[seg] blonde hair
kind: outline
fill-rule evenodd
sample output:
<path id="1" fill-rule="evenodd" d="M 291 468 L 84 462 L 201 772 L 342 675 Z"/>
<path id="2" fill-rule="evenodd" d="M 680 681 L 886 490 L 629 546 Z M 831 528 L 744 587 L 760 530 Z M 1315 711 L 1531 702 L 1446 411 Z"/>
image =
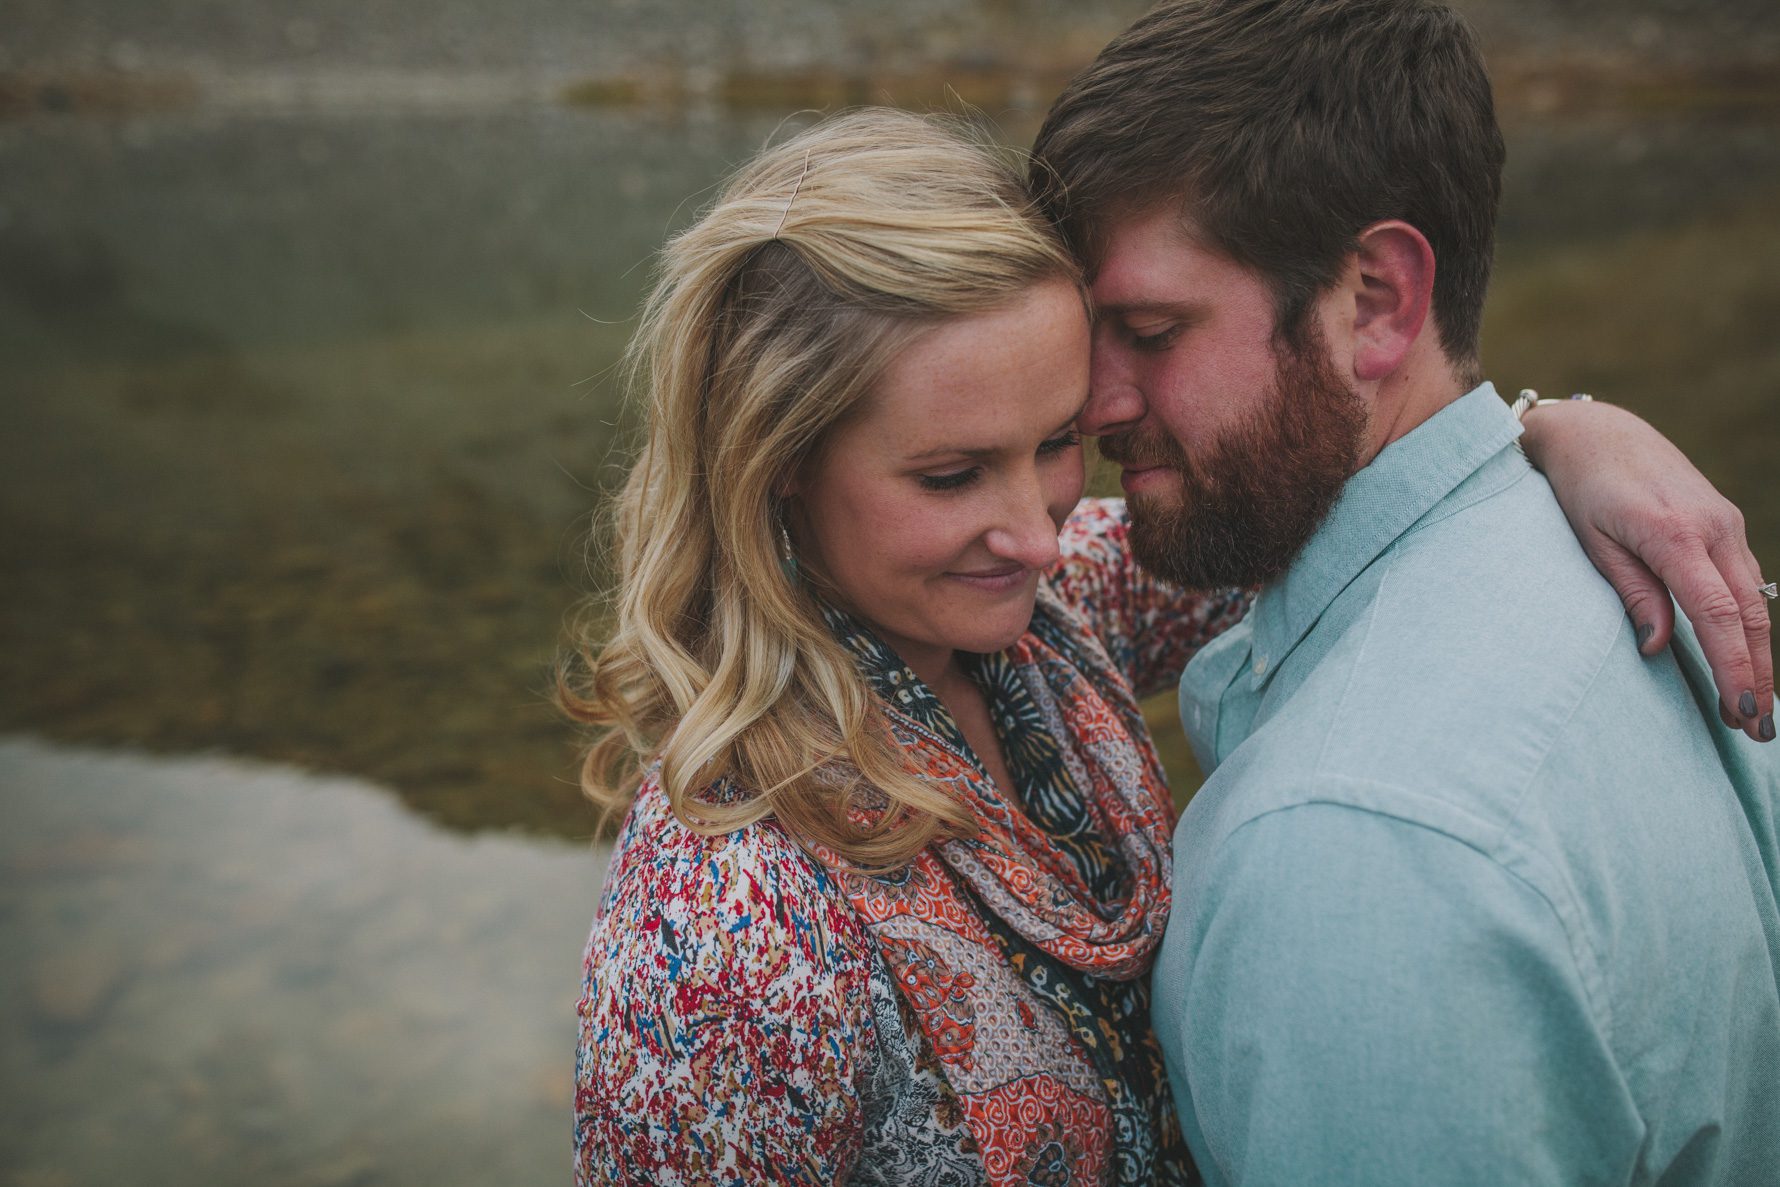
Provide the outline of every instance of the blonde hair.
<path id="1" fill-rule="evenodd" d="M 1007 161 L 948 122 L 885 109 L 865 109 L 827 119 L 744 165 L 700 219 L 668 243 L 627 359 L 631 390 L 647 403 L 646 441 L 614 510 L 618 584 L 610 636 L 579 629 L 574 663 L 558 675 L 559 700 L 571 716 L 597 730 L 582 767 L 582 789 L 609 817 L 629 804 L 645 763 L 659 758 L 659 781 L 680 819 L 703 832 L 727 832 L 773 815 L 799 842 L 823 845 L 862 869 L 898 867 L 936 837 L 975 832 L 968 811 L 907 768 L 850 653 L 833 637 L 810 590 L 784 571 L 778 551 L 782 491 L 838 424 L 861 407 L 891 359 L 921 331 L 945 319 L 1001 307 L 1046 279 L 1080 283 L 1077 267 Z M 721 781 L 728 794 L 705 794 Z"/>

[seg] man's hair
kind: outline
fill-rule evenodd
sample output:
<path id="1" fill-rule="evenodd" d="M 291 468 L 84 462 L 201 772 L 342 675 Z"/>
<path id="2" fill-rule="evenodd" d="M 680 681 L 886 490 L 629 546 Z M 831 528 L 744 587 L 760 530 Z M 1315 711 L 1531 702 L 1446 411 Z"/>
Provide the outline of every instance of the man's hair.
<path id="1" fill-rule="evenodd" d="M 1036 140 L 1030 180 L 1035 195 L 1091 271 L 1113 220 L 1173 201 L 1200 239 L 1265 277 L 1275 298 L 1278 334 L 1295 341 L 1313 298 L 1335 282 L 1363 227 L 1398 218 L 1426 235 L 1437 260 L 1432 306 L 1441 344 L 1455 368 L 1474 369 L 1491 259 L 1504 149 L 1486 73 L 1472 31 L 1453 10 L 1426 0 L 1179 0 L 1159 6 L 1114 40 L 1056 100 Z"/>

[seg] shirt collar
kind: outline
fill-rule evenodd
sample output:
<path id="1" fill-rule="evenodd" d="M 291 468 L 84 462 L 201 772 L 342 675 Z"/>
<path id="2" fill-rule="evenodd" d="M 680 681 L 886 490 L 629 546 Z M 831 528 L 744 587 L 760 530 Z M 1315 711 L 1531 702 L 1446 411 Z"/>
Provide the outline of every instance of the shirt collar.
<path id="1" fill-rule="evenodd" d="M 1378 453 L 1372 462 L 1349 479 L 1334 506 L 1282 578 L 1262 588 L 1252 612 L 1252 678 L 1257 686 L 1265 682 L 1311 629 L 1334 599 L 1388 548 L 1468 478 L 1518 438 L 1522 428 L 1490 383 L 1484 382 Z"/>

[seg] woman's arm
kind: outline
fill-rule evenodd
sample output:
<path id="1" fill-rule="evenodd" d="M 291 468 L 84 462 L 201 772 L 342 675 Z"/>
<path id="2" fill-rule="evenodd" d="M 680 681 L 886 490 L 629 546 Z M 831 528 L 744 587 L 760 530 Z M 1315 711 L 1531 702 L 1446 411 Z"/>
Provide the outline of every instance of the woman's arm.
<path id="1" fill-rule="evenodd" d="M 658 792 L 627 828 L 612 885 L 586 953 L 575 1066 L 575 1179 L 576 1185 L 744 1182 L 786 1187 L 844 1182 L 852 1173 L 863 1143 L 864 1123 L 858 1087 L 873 1034 L 868 991 L 870 960 L 863 933 L 846 903 L 819 888 L 805 856 L 774 830 L 762 825 L 713 839 L 693 834 L 668 817 Z"/>
<path id="2" fill-rule="evenodd" d="M 1565 401 L 1527 410 L 1523 445 L 1531 462 L 1545 473 L 1575 533 L 1595 565 L 1617 589 L 1636 628 L 1642 652 L 1652 656 L 1667 646 L 1674 623 L 1670 592 L 1691 621 L 1713 671 L 1725 723 L 1760 741 L 1774 740 L 1773 700 L 1774 680 L 1768 605 L 1759 590 L 1765 579 L 1746 541 L 1743 517 L 1665 437 L 1632 413 L 1601 402 Z"/>
<path id="3" fill-rule="evenodd" d="M 1247 590 L 1226 590 L 1207 593 L 1187 590 L 1156 578 L 1136 563 L 1128 544 L 1128 523 L 1123 499 L 1087 498 L 1080 503 L 1060 533 L 1061 559 L 1048 575 L 1052 586 L 1062 599 L 1086 619 L 1140 698 L 1164 690 L 1177 682 L 1186 665 L 1200 647 L 1243 617 L 1252 598 Z"/>

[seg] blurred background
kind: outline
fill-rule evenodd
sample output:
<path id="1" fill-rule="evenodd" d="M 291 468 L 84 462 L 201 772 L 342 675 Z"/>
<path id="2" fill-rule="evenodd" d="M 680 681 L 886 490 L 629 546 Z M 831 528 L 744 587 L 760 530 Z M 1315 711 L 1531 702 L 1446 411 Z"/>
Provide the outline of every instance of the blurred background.
<path id="1" fill-rule="evenodd" d="M 566 1179 L 577 967 L 604 858 L 572 777 L 576 739 L 547 703 L 549 665 L 570 603 L 602 578 L 586 557 L 588 515 L 622 475 L 632 421 L 612 377 L 659 242 L 696 212 L 728 168 L 817 112 L 864 101 L 979 111 L 1011 145 L 1029 142 L 1051 94 L 1145 5 L 1037 0 L 710 3 L 697 0 L 0 0 L 0 823 L 0 1185 L 59 1187 L 115 1181 L 316 1185 L 542 1183 Z M 1756 555 L 1780 572 L 1780 27 L 1767 0 L 1462 0 L 1485 40 L 1511 151 L 1484 367 L 1502 389 L 1588 390 L 1639 411 L 1677 441 L 1746 512 Z M 1154 714 L 1181 797 L 1198 783 L 1164 699 Z"/>

